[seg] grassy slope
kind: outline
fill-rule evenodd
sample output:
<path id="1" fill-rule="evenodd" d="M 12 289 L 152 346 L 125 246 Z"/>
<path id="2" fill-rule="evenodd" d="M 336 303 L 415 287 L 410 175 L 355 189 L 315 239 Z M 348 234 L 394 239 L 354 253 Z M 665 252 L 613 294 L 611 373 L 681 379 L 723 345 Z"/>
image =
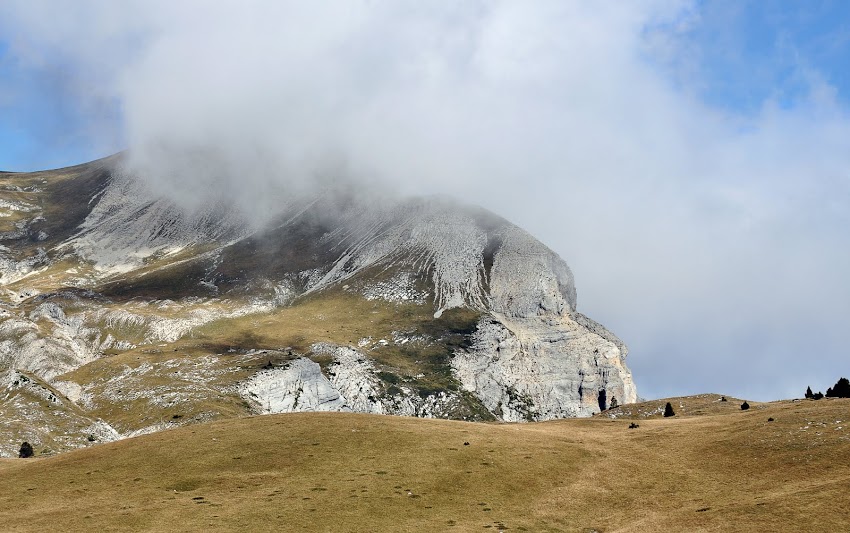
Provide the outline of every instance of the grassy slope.
<path id="1" fill-rule="evenodd" d="M 89 213 L 92 205 L 89 201 L 105 183 L 109 175 L 111 166 L 119 160 L 119 156 L 112 156 L 104 159 L 76 166 L 53 170 L 29 173 L 7 173 L 0 177 L 0 187 L 36 187 L 36 191 L 20 192 L 1 190 L 0 197 L 11 200 L 22 201 L 38 207 L 45 219 L 31 224 L 31 233 L 35 234 L 39 231 L 44 231 L 49 235 L 45 241 L 33 242 L 27 239 L 17 243 L 23 247 L 41 247 L 48 248 L 61 242 L 72 234 Z M 0 231 L 13 229 L 8 222 L 0 220 Z M 18 218 L 31 218 L 36 215 L 32 213 L 27 216 L 16 215 L 7 220 Z"/>
<path id="2" fill-rule="evenodd" d="M 48 384 L 32 374 L 25 374 L 24 378 L 19 374 L 15 380 L 27 380 L 28 384 L 23 387 L 17 387 L 0 394 L 0 444 L 15 451 L 22 441 L 22 434 L 33 445 L 37 453 L 52 453 L 82 446 L 88 443 L 87 437 L 91 432 L 91 427 L 94 421 L 81 409 Z"/>
<path id="3" fill-rule="evenodd" d="M 341 290 L 329 290 L 300 299 L 294 306 L 278 308 L 271 312 L 218 320 L 197 328 L 193 333 L 173 343 L 149 344 L 96 360 L 58 378 L 82 384 L 94 384 L 94 407 L 88 414 L 104 420 L 121 431 L 137 430 L 161 420 L 187 422 L 200 418 L 247 415 L 249 408 L 231 387 L 237 382 L 246 379 L 269 363 L 278 366 L 293 358 L 307 355 L 321 364 L 329 360 L 329 356 L 312 354 L 310 347 L 313 343 L 326 341 L 355 347 L 362 337 L 371 337 L 376 343 L 360 349 L 373 358 L 382 372 L 379 376 L 393 380 L 385 385 L 406 385 L 424 394 L 437 390 L 459 388 L 449 372 L 450 354 L 468 338 L 463 335 L 473 330 L 479 314 L 467 309 L 453 309 L 434 320 L 432 306 L 409 303 L 397 304 L 365 299 L 358 295 Z M 191 371 L 196 364 L 217 375 L 207 386 L 180 379 L 177 370 Z M 384 347 L 376 342 L 381 339 L 392 339 L 394 330 L 427 336 L 430 343 L 389 344 Z M 121 395 L 107 400 L 106 389 L 115 385 L 111 381 L 143 365 L 152 365 L 154 369 L 133 379 L 123 379 L 120 385 Z M 145 392 L 154 390 L 179 391 L 187 399 L 174 405 L 163 406 Z M 486 419 L 490 416 L 478 402 L 470 397 L 457 413 L 457 417 L 474 416 Z"/>
<path id="4" fill-rule="evenodd" d="M 714 414 L 640 420 L 640 429 L 627 430 L 628 421 L 600 418 L 519 425 L 471 423 L 362 415 L 315 413 L 234 419 L 182 428 L 42 459 L 0 461 L 0 524 L 11 531 L 61 527 L 68 530 L 129 529 L 177 530 L 398 531 L 490 530 L 529 531 L 782 531 L 846 530 L 850 473 L 850 399 L 756 404 L 746 413 L 725 404 Z M 674 399 L 687 407 L 688 399 Z"/>

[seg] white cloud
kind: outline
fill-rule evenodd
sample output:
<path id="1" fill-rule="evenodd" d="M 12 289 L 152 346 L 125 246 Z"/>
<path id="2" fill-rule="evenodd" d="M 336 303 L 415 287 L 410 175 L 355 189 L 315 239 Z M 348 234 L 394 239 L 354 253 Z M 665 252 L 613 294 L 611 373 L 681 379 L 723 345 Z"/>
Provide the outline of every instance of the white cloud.
<path id="1" fill-rule="evenodd" d="M 223 189 L 248 206 L 272 197 L 266 190 L 301 188 L 332 169 L 389 181 L 406 193 L 448 193 L 485 206 L 523 226 L 565 257 L 576 273 L 580 307 L 624 337 L 632 350 L 631 364 L 643 394 L 651 396 L 711 390 L 766 399 L 796 394 L 807 385 L 833 381 L 846 369 L 840 333 L 849 314 L 847 217 L 850 119 L 831 88 L 814 72 L 800 72 L 810 91 L 792 106 L 783 108 L 767 100 L 759 113 L 743 115 L 701 103 L 697 55 L 675 36 L 699 21 L 699 8 L 688 2 L 132 2 L 89 1 L 70 3 L 59 17 L 56 2 L 19 2 L 0 9 L 19 43 L 46 62 L 55 56 L 124 104 L 126 135 L 142 167 L 167 190 L 191 202 L 200 190 Z M 211 160 L 199 167 L 195 153 Z M 227 169 L 223 183 L 213 169 Z"/>

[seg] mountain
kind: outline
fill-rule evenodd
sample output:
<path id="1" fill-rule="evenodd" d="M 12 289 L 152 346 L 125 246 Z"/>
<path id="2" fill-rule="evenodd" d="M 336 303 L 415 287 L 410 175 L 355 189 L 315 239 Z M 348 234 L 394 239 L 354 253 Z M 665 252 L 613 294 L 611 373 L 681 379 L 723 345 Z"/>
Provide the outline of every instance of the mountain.
<path id="1" fill-rule="evenodd" d="M 63 170 L 0 174 L 0 416 L 0 455 L 14 455 L 22 439 L 33 443 L 38 451 L 57 451 L 195 422 L 258 413 L 305 411 L 347 411 L 475 420 L 529 421 L 592 415 L 613 405 L 636 401 L 635 387 L 625 361 L 627 348 L 613 333 L 577 311 L 573 275 L 564 261 L 526 232 L 494 214 L 444 198 L 395 199 L 368 195 L 351 185 L 285 198 L 261 226 L 225 199 L 200 202 L 190 210 L 156 192 L 146 180 L 125 170 L 122 154 Z"/>

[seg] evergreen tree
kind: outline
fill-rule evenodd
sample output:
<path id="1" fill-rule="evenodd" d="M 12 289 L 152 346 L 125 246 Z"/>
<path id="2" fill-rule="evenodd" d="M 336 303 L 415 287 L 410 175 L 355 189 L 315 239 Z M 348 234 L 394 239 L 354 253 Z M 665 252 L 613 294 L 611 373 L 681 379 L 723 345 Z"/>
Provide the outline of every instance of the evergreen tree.
<path id="1" fill-rule="evenodd" d="M 819 400 L 823 398 L 824 396 L 825 395 L 821 392 L 820 392 L 813 394 L 813 399 L 815 400 Z"/>
<path id="2" fill-rule="evenodd" d="M 810 386 L 808 386 L 805 394 L 805 398 L 809 399 L 813 398 L 814 394 L 813 394 L 811 389 Z"/>
<path id="3" fill-rule="evenodd" d="M 847 378 L 841 377 L 836 384 L 832 387 L 831 391 L 832 392 L 828 391 L 827 396 L 835 397 L 840 398 L 850 398 L 850 382 Z"/>
<path id="4" fill-rule="evenodd" d="M 675 416 L 675 415 L 674 411 L 670 402 L 667 402 L 665 407 L 663 416 L 666 417 L 670 417 Z"/>
<path id="5" fill-rule="evenodd" d="M 21 445 L 19 452 L 19 457 L 24 458 L 33 457 L 34 453 L 32 446 L 28 442 L 24 441 Z"/>
<path id="6" fill-rule="evenodd" d="M 750 407 L 748 403 L 749 402 L 744 401 L 741 405 L 741 410 L 748 410 Z"/>

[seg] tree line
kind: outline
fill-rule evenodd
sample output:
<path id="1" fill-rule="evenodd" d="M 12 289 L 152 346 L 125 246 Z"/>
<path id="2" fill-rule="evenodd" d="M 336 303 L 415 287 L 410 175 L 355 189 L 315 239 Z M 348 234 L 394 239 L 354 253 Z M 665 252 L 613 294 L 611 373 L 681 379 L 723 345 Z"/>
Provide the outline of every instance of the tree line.
<path id="1" fill-rule="evenodd" d="M 805 398 L 817 400 L 827 397 L 838 398 L 850 398 L 850 382 L 847 378 L 841 377 L 833 387 L 828 388 L 825 395 L 821 392 L 813 393 L 811 387 L 807 387 Z"/>

